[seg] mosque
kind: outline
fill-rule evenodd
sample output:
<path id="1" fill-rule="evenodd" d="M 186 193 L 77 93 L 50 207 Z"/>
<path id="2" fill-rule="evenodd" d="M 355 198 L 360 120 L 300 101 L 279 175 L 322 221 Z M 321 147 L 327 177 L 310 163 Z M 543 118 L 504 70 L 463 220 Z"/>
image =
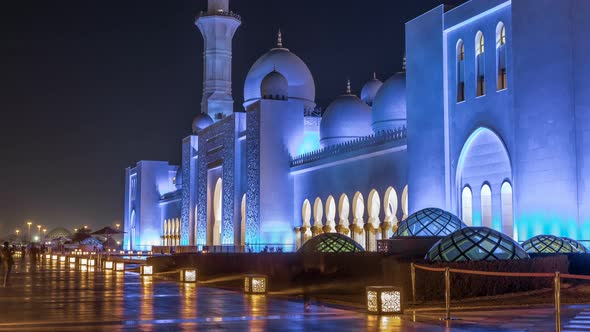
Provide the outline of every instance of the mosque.
<path id="1" fill-rule="evenodd" d="M 293 252 L 314 235 L 333 232 L 348 236 L 368 251 L 376 250 L 377 239 L 390 238 L 398 223 L 412 213 L 428 207 L 440 208 L 459 216 L 466 225 L 488 226 L 521 242 L 537 234 L 551 234 L 581 240 L 590 239 L 590 171 L 590 149 L 584 147 L 590 140 L 590 42 L 585 33 L 590 30 L 590 2 L 578 0 L 543 1 L 533 0 L 472 0 L 452 9 L 442 5 L 406 23 L 406 65 L 383 83 L 375 76 L 364 85 L 358 97 L 349 85 L 343 84 L 342 93 L 320 114 L 315 103 L 315 81 L 304 61 L 288 49 L 279 31 L 277 44 L 254 63 L 245 79 L 243 112 L 234 112 L 232 86 L 232 39 L 242 20 L 229 9 L 229 0 L 208 0 L 208 10 L 199 15 L 195 23 L 204 37 L 204 84 L 201 111 L 193 121 L 193 134 L 182 140 L 182 166 L 159 161 L 142 161 L 126 169 L 125 204 L 125 248 L 142 251 L 154 246 L 205 248 L 210 251 L 258 251 L 268 248 Z"/>

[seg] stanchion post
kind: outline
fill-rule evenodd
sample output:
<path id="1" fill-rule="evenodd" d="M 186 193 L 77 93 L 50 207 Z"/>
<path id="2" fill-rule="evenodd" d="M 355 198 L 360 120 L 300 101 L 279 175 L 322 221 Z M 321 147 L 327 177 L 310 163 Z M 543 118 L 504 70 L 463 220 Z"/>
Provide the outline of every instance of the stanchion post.
<path id="1" fill-rule="evenodd" d="M 450 268 L 446 266 L 445 271 L 445 305 L 446 313 L 445 317 L 446 321 L 451 319 L 450 310 L 451 292 L 450 287 Z"/>
<path id="2" fill-rule="evenodd" d="M 412 297 L 413 303 L 416 303 L 416 271 L 415 264 L 413 263 L 411 263 L 411 281 L 412 293 Z"/>
<path id="3" fill-rule="evenodd" d="M 559 332 L 561 331 L 561 322 L 560 315 L 561 317 L 560 302 L 561 302 L 560 297 L 560 272 L 555 272 L 554 281 L 554 287 L 555 309 L 555 315 L 556 331 Z"/>

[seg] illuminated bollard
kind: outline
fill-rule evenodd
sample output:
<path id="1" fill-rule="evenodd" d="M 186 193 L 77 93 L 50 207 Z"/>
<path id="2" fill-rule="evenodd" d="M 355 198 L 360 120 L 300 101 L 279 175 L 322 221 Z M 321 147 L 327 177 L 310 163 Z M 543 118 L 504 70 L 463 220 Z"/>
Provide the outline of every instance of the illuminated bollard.
<path id="1" fill-rule="evenodd" d="M 141 265 L 140 268 L 140 275 L 143 276 L 152 276 L 153 274 L 153 266 L 149 265 Z"/>
<path id="2" fill-rule="evenodd" d="M 58 255 L 52 255 L 52 259 L 53 261 L 57 261 L 58 259 Z"/>
<path id="3" fill-rule="evenodd" d="M 402 313 L 402 293 L 401 288 L 390 286 L 369 286 L 366 288 L 367 304 L 367 309 L 369 313 L 376 314 L 391 314 Z"/>
<path id="4" fill-rule="evenodd" d="M 51 254 L 46 254 L 45 257 L 46 260 L 51 260 Z"/>
<path id="5" fill-rule="evenodd" d="M 114 262 L 112 261 L 106 260 L 108 261 L 104 261 L 103 266 L 104 270 L 111 271 L 114 269 Z"/>
<path id="6" fill-rule="evenodd" d="M 87 266 L 88 264 L 88 259 L 86 258 L 81 257 L 78 261 L 79 265 L 83 266 Z"/>
<path id="7" fill-rule="evenodd" d="M 197 270 L 193 268 L 185 268 L 180 270 L 180 282 L 187 283 L 196 283 L 197 281 Z"/>
<path id="8" fill-rule="evenodd" d="M 262 275 L 249 275 L 244 278 L 244 292 L 247 294 L 266 294 L 267 292 L 268 280 L 266 276 Z"/>
<path id="9" fill-rule="evenodd" d="M 95 267 L 96 265 L 96 259 L 92 258 L 88 259 L 87 265 L 90 267 Z"/>
<path id="10" fill-rule="evenodd" d="M 115 267 L 115 271 L 120 272 L 124 272 L 125 270 L 125 263 L 123 262 L 116 262 Z"/>
<path id="11" fill-rule="evenodd" d="M 67 257 L 65 256 L 60 256 L 60 260 L 59 258 L 60 263 L 65 263 L 67 259 Z"/>
<path id="12" fill-rule="evenodd" d="M 76 263 L 76 257 L 72 256 L 70 256 L 69 259 L 69 263 L 74 264 Z"/>

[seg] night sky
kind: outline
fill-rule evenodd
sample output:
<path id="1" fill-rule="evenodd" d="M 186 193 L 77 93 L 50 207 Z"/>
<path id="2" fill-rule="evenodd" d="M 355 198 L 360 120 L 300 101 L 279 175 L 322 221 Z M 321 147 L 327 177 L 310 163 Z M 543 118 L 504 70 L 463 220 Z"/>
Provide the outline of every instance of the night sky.
<path id="1" fill-rule="evenodd" d="M 0 50 L 0 149 L 1 153 L 0 176 L 0 236 L 23 227 L 26 218 L 49 228 L 60 226 L 72 228 L 87 225 L 95 229 L 120 221 L 123 215 L 124 169 L 140 160 L 166 160 L 179 164 L 181 156 L 181 139 L 191 133 L 191 120 L 199 112 L 202 84 L 202 37 L 193 23 L 195 13 L 206 8 L 206 0 L 3 0 L 1 6 L 0 34 L 2 43 Z M 250 67 L 258 57 L 275 45 L 277 28 L 282 28 L 285 46 L 298 55 L 308 64 L 315 78 L 318 104 L 325 108 L 333 98 L 344 92 L 346 79 L 350 78 L 356 94 L 374 70 L 382 81 L 400 69 L 403 53 L 405 22 L 440 4 L 440 0 L 399 1 L 391 0 L 233 0 L 230 8 L 242 16 L 243 22 L 234 39 L 233 89 L 236 108 L 243 102 L 243 81 Z"/>

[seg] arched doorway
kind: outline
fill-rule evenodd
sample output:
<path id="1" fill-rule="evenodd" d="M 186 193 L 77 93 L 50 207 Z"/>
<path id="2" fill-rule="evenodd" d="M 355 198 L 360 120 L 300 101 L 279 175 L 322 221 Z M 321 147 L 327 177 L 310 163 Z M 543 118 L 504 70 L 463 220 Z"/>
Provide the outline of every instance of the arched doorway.
<path id="1" fill-rule="evenodd" d="M 212 245 L 221 245 L 222 225 L 222 209 L 223 205 L 222 199 L 223 189 L 222 191 L 223 182 L 221 178 L 219 178 L 216 183 L 214 191 L 213 210 L 214 217 L 214 221 L 212 229 Z"/>
<path id="2" fill-rule="evenodd" d="M 457 163 L 456 177 L 455 181 L 457 202 L 457 210 L 461 211 L 462 219 L 469 221 L 469 216 L 463 215 L 469 212 L 469 206 L 464 206 L 468 202 L 463 199 L 469 196 L 465 189 L 467 187 L 471 188 L 472 200 L 471 199 L 472 221 L 473 226 L 487 226 L 513 237 L 514 222 L 506 223 L 502 220 L 502 203 L 501 187 L 505 181 L 512 182 L 512 171 L 510 158 L 506 146 L 500 137 L 490 129 L 481 127 L 474 131 L 469 137 L 464 144 Z"/>

